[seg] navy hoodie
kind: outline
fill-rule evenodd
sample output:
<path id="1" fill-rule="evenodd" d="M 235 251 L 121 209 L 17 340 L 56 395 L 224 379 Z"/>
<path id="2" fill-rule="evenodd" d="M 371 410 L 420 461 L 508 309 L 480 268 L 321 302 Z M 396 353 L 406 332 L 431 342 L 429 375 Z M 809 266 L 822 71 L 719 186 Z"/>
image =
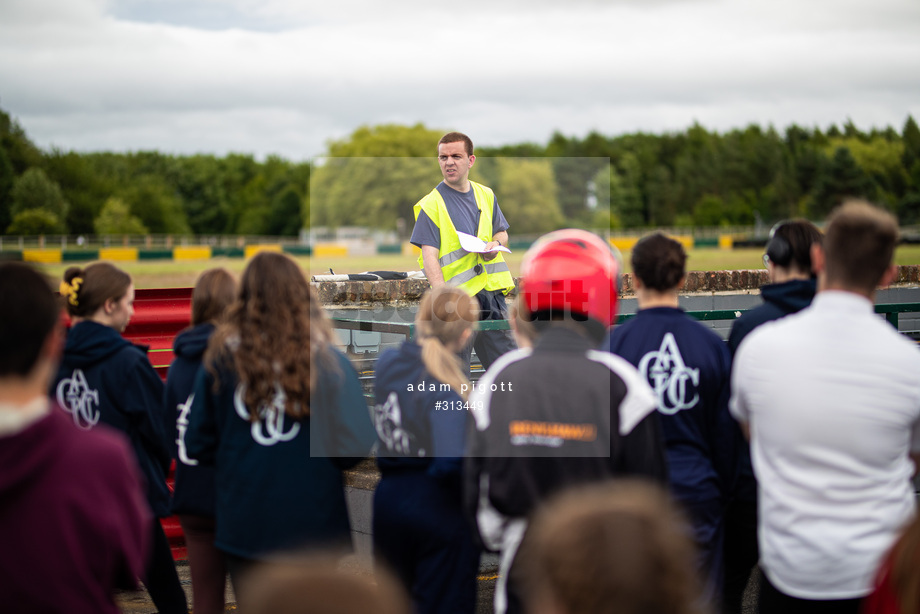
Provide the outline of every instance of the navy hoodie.
<path id="1" fill-rule="evenodd" d="M 415 469 L 426 472 L 433 477 L 454 482 L 460 488 L 460 474 L 468 413 L 458 392 L 431 376 L 424 367 L 421 355 L 422 347 L 411 341 L 383 352 L 376 363 L 374 421 L 380 443 L 377 462 L 383 476 L 389 472 Z"/>
<path id="2" fill-rule="evenodd" d="M 170 515 L 168 490 L 166 478 L 171 460 L 165 433 L 162 404 L 164 384 L 146 357 L 146 350 L 127 341 L 113 328 L 91 321 L 81 321 L 72 327 L 67 336 L 63 358 L 51 394 L 71 416 L 78 427 L 89 430 L 100 422 L 124 432 L 129 439 L 146 482 L 147 499 L 155 515 L 162 518 Z"/>
<path id="3" fill-rule="evenodd" d="M 719 501 L 734 481 L 735 425 L 727 410 L 730 386 L 730 357 L 724 342 L 714 333 L 687 315 L 679 308 L 657 307 L 640 310 L 635 318 L 615 328 L 609 337 L 609 350 L 635 365 L 647 379 L 658 397 L 658 409 L 667 452 L 671 488 L 678 500 L 686 502 Z"/>
<path id="4" fill-rule="evenodd" d="M 733 357 L 745 335 L 746 336 L 759 325 L 799 311 L 810 305 L 816 293 L 816 280 L 791 280 L 783 283 L 766 285 L 761 288 L 761 297 L 765 303 L 746 312 L 734 321 L 729 338 L 729 347 Z"/>
<path id="5" fill-rule="evenodd" d="M 167 431 L 171 436 L 171 451 L 176 463 L 172 510 L 177 514 L 190 514 L 204 516 L 214 516 L 215 510 L 214 467 L 200 464 L 196 459 L 189 457 L 185 449 L 185 437 L 188 426 L 194 383 L 210 338 L 216 328 L 212 323 L 204 323 L 180 332 L 174 340 L 173 349 L 175 358 L 169 369 L 165 390 L 165 416 L 167 420 Z"/>
<path id="6" fill-rule="evenodd" d="M 764 285 L 761 289 L 763 304 L 746 312 L 734 322 L 728 339 L 730 352 L 734 356 L 743 339 L 757 327 L 763 324 L 800 311 L 810 305 L 816 293 L 817 285 L 815 279 L 801 280 L 796 279 L 781 283 Z M 750 459 L 750 450 L 748 441 L 738 428 L 736 435 L 737 439 L 739 474 L 733 495 L 740 500 L 755 501 L 757 494 L 756 481 Z"/>
<path id="7" fill-rule="evenodd" d="M 188 454 L 203 464 L 214 464 L 216 471 L 216 546 L 225 552 L 248 559 L 261 559 L 280 551 L 315 546 L 348 548 L 351 538 L 341 470 L 356 464 L 368 454 L 374 441 L 374 432 L 368 409 L 357 374 L 346 357 L 330 347 L 328 359 L 314 360 L 317 386 L 311 395 L 310 417 L 297 420 L 278 410 L 278 398 L 268 399 L 258 407 L 260 419 L 252 423 L 235 374 L 227 365 L 218 365 L 219 388 L 215 392 L 213 375 L 205 368 L 198 371 L 186 440 Z"/>

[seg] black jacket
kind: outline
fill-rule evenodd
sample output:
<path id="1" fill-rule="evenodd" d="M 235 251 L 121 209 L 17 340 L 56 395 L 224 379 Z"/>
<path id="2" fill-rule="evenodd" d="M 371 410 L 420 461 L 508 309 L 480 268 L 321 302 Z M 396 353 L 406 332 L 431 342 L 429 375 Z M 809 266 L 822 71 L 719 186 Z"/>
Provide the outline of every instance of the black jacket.
<path id="1" fill-rule="evenodd" d="M 593 341 L 571 329 L 553 326 L 540 336 L 533 350 L 518 350 L 502 356 L 478 383 L 470 401 L 475 424 L 470 433 L 465 478 L 465 504 L 468 511 L 475 514 L 483 545 L 492 550 L 501 549 L 501 537 L 496 535 L 496 519 L 526 518 L 543 500 L 565 487 L 627 475 L 646 476 L 666 486 L 667 468 L 654 393 L 635 368 L 620 357 L 594 349 Z"/>

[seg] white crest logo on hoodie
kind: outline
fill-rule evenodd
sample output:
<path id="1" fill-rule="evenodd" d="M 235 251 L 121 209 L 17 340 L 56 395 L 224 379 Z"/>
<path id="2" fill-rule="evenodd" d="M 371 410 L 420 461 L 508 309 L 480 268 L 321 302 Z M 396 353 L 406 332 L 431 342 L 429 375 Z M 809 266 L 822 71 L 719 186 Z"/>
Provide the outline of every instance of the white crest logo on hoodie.
<path id="1" fill-rule="evenodd" d="M 647 353 L 640 362 L 638 369 L 647 378 L 658 398 L 658 410 L 664 415 L 673 415 L 680 411 L 695 407 L 699 401 L 698 387 L 700 378 L 700 369 L 687 367 L 682 357 L 673 334 L 669 332 L 664 335 L 659 350 Z"/>
<path id="2" fill-rule="evenodd" d="M 276 384 L 276 393 L 270 403 L 262 402 L 258 408 L 258 420 L 251 422 L 251 434 L 255 442 L 264 446 L 271 446 L 283 441 L 290 441 L 296 437 L 300 429 L 300 423 L 294 422 L 286 432 L 284 403 L 286 399 L 286 395 L 280 385 Z M 248 422 L 252 419 L 249 412 L 244 400 L 245 385 L 239 383 L 234 394 L 234 406 L 237 413 L 240 417 Z"/>
<path id="3" fill-rule="evenodd" d="M 74 369 L 71 377 L 62 379 L 56 389 L 56 397 L 59 404 L 73 416 L 74 422 L 80 429 L 89 430 L 98 423 L 100 416 L 99 407 L 99 390 L 90 389 L 84 374 L 81 369 Z"/>

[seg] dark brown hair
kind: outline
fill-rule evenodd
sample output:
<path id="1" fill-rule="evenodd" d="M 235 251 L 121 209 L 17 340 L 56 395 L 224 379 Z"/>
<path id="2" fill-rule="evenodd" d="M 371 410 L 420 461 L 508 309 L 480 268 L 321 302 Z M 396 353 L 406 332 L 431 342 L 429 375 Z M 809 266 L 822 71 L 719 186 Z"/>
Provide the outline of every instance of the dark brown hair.
<path id="1" fill-rule="evenodd" d="M 780 222 L 771 233 L 771 238 L 767 246 L 767 254 L 775 265 L 795 270 L 802 274 L 814 276 L 811 257 L 811 246 L 816 243 L 820 245 L 822 241 L 821 231 L 811 222 L 805 219 L 798 218 Z"/>
<path id="2" fill-rule="evenodd" d="M 526 595 L 535 602 L 548 599 L 562 607 L 562 611 L 589 614 L 614 611 L 620 614 L 687 614 L 703 612 L 701 582 L 694 563 L 695 553 L 690 526 L 665 491 L 652 483 L 635 480 L 620 480 L 574 489 L 557 496 L 538 510 L 521 547 L 516 565 Z"/>
<path id="3" fill-rule="evenodd" d="M 463 142 L 465 145 L 466 152 L 468 156 L 472 156 L 474 150 L 472 140 L 465 134 L 458 132 L 450 132 L 442 136 L 437 145 L 459 142 Z"/>
<path id="4" fill-rule="evenodd" d="M 306 278 L 296 263 L 284 254 L 262 251 L 252 259 L 243 272 L 238 300 L 228 309 L 225 320 L 212 335 L 205 356 L 205 365 L 219 387 L 218 365 L 226 365 L 234 371 L 244 388 L 244 400 L 253 421 L 259 420 L 259 406 L 274 399 L 279 386 L 285 396 L 285 414 L 295 418 L 307 417 L 310 410 L 310 394 L 315 386 L 315 373 L 310 369 L 313 359 L 329 361 L 328 348 L 331 341 L 331 330 Z"/>
<path id="5" fill-rule="evenodd" d="M 637 242 L 632 251 L 631 260 L 632 267 L 635 274 L 645 287 L 660 292 L 665 292 L 676 288 L 685 275 L 687 255 L 682 244 L 660 232 L 655 232 L 644 237 Z"/>
<path id="6" fill-rule="evenodd" d="M 107 262 L 98 262 L 88 265 L 85 269 L 78 267 L 70 267 L 65 271 L 60 290 L 65 302 L 68 313 L 72 316 L 85 318 L 91 316 L 110 299 L 117 301 L 124 297 L 132 283 L 132 279 L 128 273 Z"/>
<path id="7" fill-rule="evenodd" d="M 850 200 L 834 210 L 828 219 L 823 244 L 825 255 L 825 265 L 826 279 L 829 284 L 871 292 L 876 289 L 887 268 L 891 265 L 895 249 L 899 239 L 899 230 L 897 222 L 893 215 L 864 201 Z"/>
<path id="8" fill-rule="evenodd" d="M 237 283 L 233 276 L 224 268 L 214 268 L 205 271 L 200 275 L 192 292 L 191 324 L 196 325 L 217 320 L 235 300 L 237 295 Z"/>
<path id="9" fill-rule="evenodd" d="M 47 279 L 28 265 L 20 263 L 0 263 L 0 376 L 5 377 L 10 375 L 24 377 L 30 374 L 38 361 L 43 345 L 59 321 L 61 310 Z"/>

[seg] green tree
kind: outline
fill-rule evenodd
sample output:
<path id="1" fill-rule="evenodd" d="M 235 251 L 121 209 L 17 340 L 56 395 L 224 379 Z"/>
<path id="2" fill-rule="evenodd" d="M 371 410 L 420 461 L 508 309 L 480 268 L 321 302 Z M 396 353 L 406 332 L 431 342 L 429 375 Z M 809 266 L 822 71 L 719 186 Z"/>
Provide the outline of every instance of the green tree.
<path id="1" fill-rule="evenodd" d="M 916 191 L 920 191 L 920 129 L 912 116 L 908 116 L 902 131 L 903 152 L 901 161 L 903 167 L 909 178 L 909 186 Z"/>
<path id="2" fill-rule="evenodd" d="M 566 221 L 555 197 L 553 167 L 547 159 L 501 158 L 496 161 L 499 172 L 499 179 L 493 187 L 500 196 L 499 205 L 510 226 L 510 231 L 515 235 L 540 234 L 563 227 Z"/>
<path id="3" fill-rule="evenodd" d="M 810 217 L 816 219 L 824 217 L 835 207 L 848 197 L 872 199 L 873 188 L 871 180 L 865 172 L 858 164 L 849 149 L 845 147 L 838 147 L 834 153 L 833 158 L 825 163 L 824 168 L 818 179 L 809 209 Z"/>
<path id="4" fill-rule="evenodd" d="M 671 226 L 676 218 L 676 189 L 672 180 L 672 175 L 669 169 L 662 165 L 657 165 L 653 170 L 646 184 L 646 192 L 648 196 L 648 215 L 647 224 L 651 226 Z"/>
<path id="5" fill-rule="evenodd" d="M 15 181 L 15 174 L 11 163 L 5 150 L 0 146 L 0 228 L 6 228 L 9 224 L 11 220 L 11 199 L 10 194 Z"/>
<path id="6" fill-rule="evenodd" d="M 94 230 L 97 235 L 148 234 L 148 229 L 138 217 L 132 214 L 128 205 L 120 199 L 112 197 L 107 199 L 94 223 Z"/>
<path id="7" fill-rule="evenodd" d="M 0 110 L 0 149 L 4 149 L 16 175 L 20 175 L 30 168 L 40 166 L 42 162 L 42 155 L 40 150 L 30 141 L 21 125 L 6 113 Z"/>
<path id="8" fill-rule="evenodd" d="M 617 220 L 625 227 L 639 227 L 645 225 L 645 214 L 641 191 L 639 187 L 641 179 L 641 168 L 637 157 L 631 153 L 627 153 L 620 158 L 618 165 L 610 167 L 610 199 L 611 221 Z"/>
<path id="9" fill-rule="evenodd" d="M 290 186 L 273 198 L 267 221 L 267 235 L 296 236 L 304 225 L 302 215 L 304 210 L 303 199 L 296 189 Z"/>
<path id="10" fill-rule="evenodd" d="M 30 209 L 16 213 L 13 217 L 13 221 L 7 229 L 7 233 L 13 235 L 32 235 L 55 234 L 63 234 L 65 230 L 63 223 L 53 212 L 40 208 Z"/>
<path id="11" fill-rule="evenodd" d="M 180 201 L 175 192 L 165 182 L 162 178 L 156 175 L 142 175 L 134 178 L 129 185 L 120 189 L 116 195 L 128 205 L 132 214 L 138 218 L 151 233 L 176 234 L 189 234 L 191 231 Z"/>
<path id="12" fill-rule="evenodd" d="M 440 179 L 436 155 L 436 145 L 442 133 L 425 128 L 421 123 L 411 127 L 392 125 L 359 128 L 347 139 L 330 142 L 326 157 L 316 161 L 310 176 L 310 197 L 311 224 L 333 226 L 356 225 L 395 230 L 400 217 L 409 228 L 414 221 L 413 205 L 435 186 Z M 476 180 L 478 162 L 470 177 Z"/>
<path id="13" fill-rule="evenodd" d="M 62 225 L 67 218 L 69 207 L 58 184 L 50 179 L 41 168 L 34 167 L 29 169 L 16 180 L 11 191 L 11 212 L 15 221 L 16 214 L 35 209 L 41 209 L 53 214 Z M 66 233 L 66 228 L 61 229 Z"/>
<path id="14" fill-rule="evenodd" d="M 94 230 L 93 220 L 99 213 L 104 202 L 114 191 L 114 183 L 107 180 L 96 172 L 89 156 L 72 152 L 64 152 L 54 148 L 45 158 L 43 166 L 49 177 L 59 184 L 65 199 L 71 205 L 65 222 L 72 234 L 91 234 Z"/>

